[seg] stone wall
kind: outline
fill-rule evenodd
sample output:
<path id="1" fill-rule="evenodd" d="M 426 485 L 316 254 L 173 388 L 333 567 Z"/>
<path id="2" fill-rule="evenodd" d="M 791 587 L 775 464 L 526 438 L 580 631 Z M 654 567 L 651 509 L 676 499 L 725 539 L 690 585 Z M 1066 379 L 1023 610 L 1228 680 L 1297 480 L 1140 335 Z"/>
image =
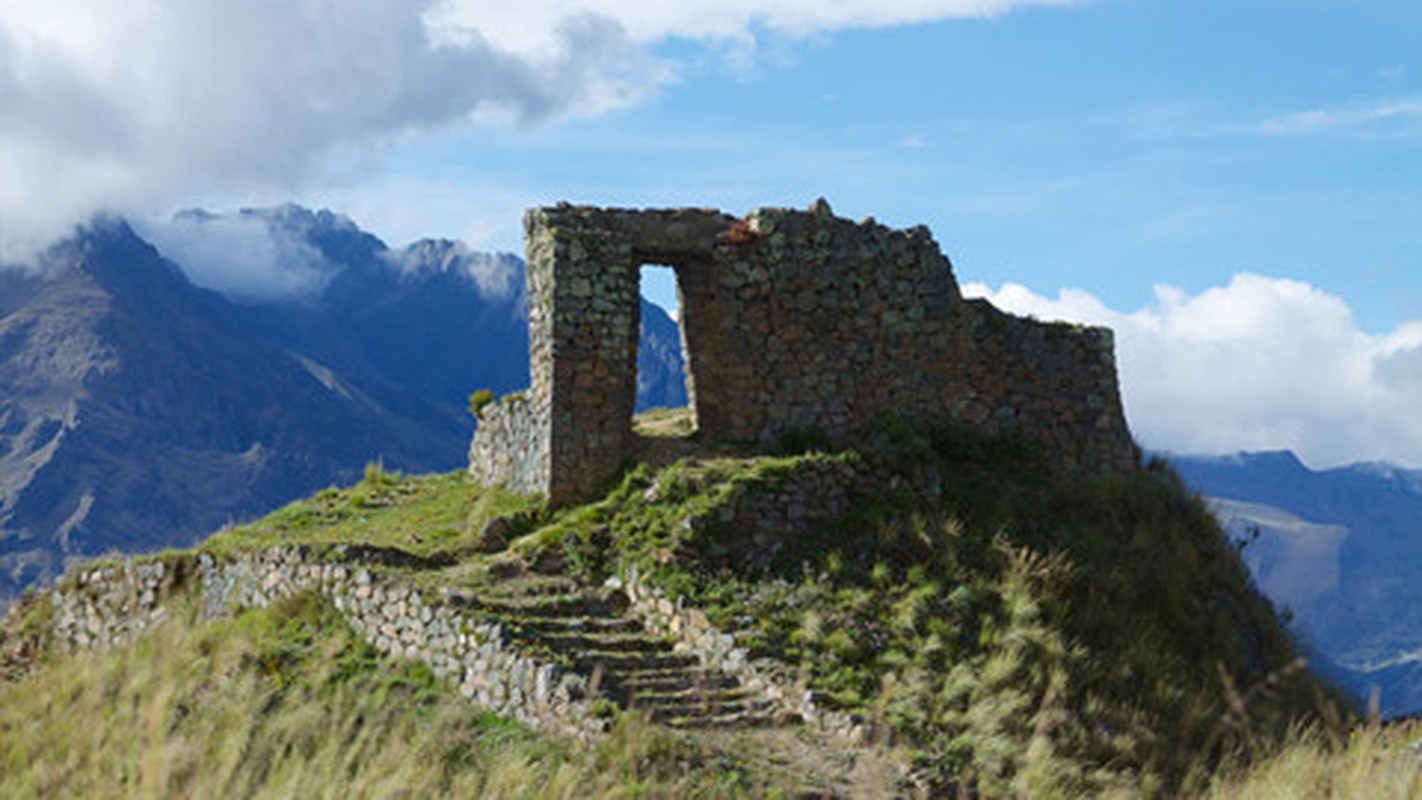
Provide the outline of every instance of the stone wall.
<path id="1" fill-rule="evenodd" d="M 192 572 L 192 563 L 185 559 L 166 559 L 144 562 L 126 560 L 118 564 L 94 565 L 80 569 L 68 579 L 60 582 L 50 593 L 53 606 L 53 632 L 56 638 L 70 647 L 85 649 L 106 649 L 131 641 L 165 616 L 165 602 L 176 592 L 184 587 Z"/>
<path id="2" fill-rule="evenodd" d="M 526 494 L 546 492 L 549 472 L 549 427 L 547 403 L 536 406 L 524 392 L 503 398 L 501 402 L 488 404 L 479 413 L 478 426 L 485 434 L 472 439 L 470 449 L 471 471 L 475 479 L 485 484 L 501 484 L 511 491 Z"/>
<path id="3" fill-rule="evenodd" d="M 1066 472 L 1128 471 L 1139 465 L 1139 455 L 1124 421 L 1117 386 L 1112 330 L 1061 323 L 1044 323 L 1001 312 L 983 299 L 963 302 L 965 326 L 975 357 L 964 368 L 970 391 L 957 398 L 950 417 L 987 434 L 1019 434 L 1048 456 L 1048 463 Z"/>
<path id="4" fill-rule="evenodd" d="M 50 635 L 60 649 L 102 651 L 128 643 L 167 616 L 167 603 L 179 592 L 196 592 L 202 615 L 212 620 L 248 608 L 264 608 L 304 592 L 317 592 L 329 600 L 359 634 L 385 655 L 424 663 L 466 699 L 496 713 L 514 716 L 539 731 L 584 738 L 596 735 L 607 727 L 587 703 L 585 678 L 555 663 L 541 662 L 518 651 L 500 625 L 460 611 L 467 598 L 457 590 L 425 592 L 372 571 L 370 560 L 381 561 L 381 550 L 339 547 L 322 552 L 296 546 L 249 552 L 227 560 L 206 554 L 93 566 L 67 577 L 49 594 L 53 607 Z M 735 677 L 744 691 L 817 728 L 857 744 L 873 738 L 873 728 L 859 717 L 823 709 L 801 673 L 773 659 L 751 659 L 731 636 L 712 625 L 706 615 L 640 580 L 635 572 L 608 583 L 628 596 L 631 611 L 642 618 L 649 632 L 675 640 L 677 651 L 694 655 L 703 667 Z M 803 493 L 831 474 L 844 478 L 843 464 L 826 460 L 818 468 L 799 471 L 779 486 L 781 492 Z M 737 504 L 746 513 L 759 507 L 760 493 Z"/>
<path id="5" fill-rule="evenodd" d="M 52 635 L 60 648 L 102 650 L 128 642 L 165 616 L 165 603 L 181 591 L 197 598 L 202 615 L 214 619 L 248 608 L 263 608 L 303 592 L 318 592 L 377 650 L 393 657 L 422 662 L 472 703 L 519 719 L 537 730 L 585 738 L 606 729 L 589 701 L 586 677 L 553 662 L 536 660 L 518 648 L 503 627 L 474 611 L 479 601 L 466 590 L 419 588 L 396 578 L 401 568 L 421 565 L 419 559 L 401 551 L 354 545 L 278 547 L 223 557 L 205 553 L 84 568 L 61 580 L 52 593 Z M 879 471 L 862 467 L 856 458 L 840 455 L 802 458 L 739 485 L 703 515 L 685 521 L 690 526 L 718 525 L 747 541 L 743 546 L 758 557 L 773 558 L 778 546 L 848 514 L 858 497 L 878 489 Z M 632 572 L 608 582 L 627 596 L 630 608 L 653 634 L 675 640 L 676 651 L 694 656 L 704 668 L 735 677 L 742 691 L 773 706 L 785 720 L 799 719 L 857 745 L 875 737 L 873 727 L 861 718 L 823 708 L 801 672 L 773 659 L 752 659 L 731 635 L 716 628 L 702 611 L 687 606 Z"/>
<path id="6" fill-rule="evenodd" d="M 264 607 L 300 592 L 315 591 L 326 597 L 357 632 L 382 653 L 424 663 L 465 698 L 496 713 L 514 716 L 537 730 L 583 738 L 604 730 L 605 722 L 594 715 L 583 693 L 584 679 L 556 664 L 537 661 L 512 647 L 502 626 L 461 611 L 458 596 L 429 598 L 409 585 L 381 578 L 360 560 L 377 554 L 338 547 L 320 556 L 298 546 L 250 552 L 225 561 L 208 554 L 150 562 L 134 561 L 82 570 L 50 592 L 54 608 L 52 634 L 60 648 L 102 650 L 130 641 L 164 616 L 169 595 L 197 580 L 202 611 L 208 618 L 229 614 L 243 608 Z"/>
<path id="7" fill-rule="evenodd" d="M 584 736 L 603 729 L 582 698 L 582 679 L 554 663 L 541 663 L 513 649 L 500 625 L 461 613 L 454 602 L 427 598 L 410 586 L 378 578 L 365 566 L 310 561 L 301 549 L 292 547 L 260 551 L 223 563 L 208 555 L 201 556 L 203 609 L 209 616 L 228 613 L 244 607 L 263 607 L 280 598 L 304 591 L 320 591 L 376 649 L 390 656 L 426 663 L 437 676 L 456 686 L 462 696 L 494 712 L 511 715 L 537 729 L 558 734 Z"/>
<path id="8" fill-rule="evenodd" d="M 471 470 L 484 481 L 545 491 L 554 504 L 585 498 L 618 470 L 633 451 L 630 424 L 634 398 L 639 267 L 648 263 L 671 265 L 677 275 L 689 397 L 699 438 L 769 445 L 794 428 L 817 428 L 835 445 L 849 445 L 884 411 L 922 420 L 957 421 L 988 433 L 1012 433 L 1041 449 L 1047 463 L 1064 473 L 1133 469 L 1139 459 L 1122 414 L 1109 331 L 1024 321 L 962 298 L 949 263 L 925 227 L 897 231 L 868 220 L 858 223 L 836 217 L 821 200 L 807 212 L 762 208 L 739 220 L 712 210 L 642 211 L 561 206 L 531 210 L 525 218 L 529 293 L 532 428 L 483 423 L 476 433 Z M 547 462 L 510 456 L 520 452 L 548 452 Z"/>
<path id="9" fill-rule="evenodd" d="M 631 611 L 642 618 L 648 630 L 674 639 L 678 651 L 692 654 L 704 666 L 736 677 L 746 689 L 770 700 L 810 725 L 856 744 L 871 740 L 876 732 L 872 725 L 859 716 L 823 708 L 814 692 L 809 689 L 807 676 L 781 662 L 770 659 L 752 659 L 745 648 L 739 646 L 732 635 L 715 627 L 701 610 L 685 606 L 679 598 L 669 598 L 662 589 L 642 583 L 635 571 L 608 581 L 610 585 L 623 591 L 629 599 Z"/>

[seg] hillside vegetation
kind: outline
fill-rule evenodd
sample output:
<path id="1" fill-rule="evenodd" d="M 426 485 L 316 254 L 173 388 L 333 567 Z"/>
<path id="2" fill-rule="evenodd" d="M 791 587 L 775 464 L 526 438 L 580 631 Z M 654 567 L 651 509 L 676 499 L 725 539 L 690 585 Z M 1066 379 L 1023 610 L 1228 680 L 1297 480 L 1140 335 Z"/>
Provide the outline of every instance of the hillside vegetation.
<path id="1" fill-rule="evenodd" d="M 7 797 L 429 797 L 601 797 L 645 793 L 733 796 L 754 788 L 749 777 L 691 748 L 686 741 L 627 716 L 611 735 L 591 748 L 535 735 L 508 719 L 480 713 L 452 700 L 424 668 L 383 659 L 351 633 L 329 607 L 309 595 L 216 623 L 199 624 L 190 607 L 133 645 L 96 658 L 64 659 L 20 683 L 0 687 L 0 795 Z"/>
<path id="2" fill-rule="evenodd" d="M 280 543 L 396 547 L 418 558 L 384 569 L 418 585 L 494 591 L 507 581 L 570 579 L 589 586 L 634 574 L 698 609 L 753 653 L 799 671 L 821 706 L 857 716 L 872 734 L 851 765 L 806 730 L 683 730 L 650 723 L 644 713 L 607 708 L 612 732 L 591 746 L 539 736 L 510 720 L 479 713 L 422 667 L 381 657 L 314 593 L 212 623 L 180 603 L 162 626 L 133 645 L 96 657 L 70 657 L 44 644 L 44 602 L 31 602 L 10 620 L 2 650 L 29 675 L 0 687 L 0 794 L 356 796 L 713 796 L 908 793 L 1055 796 L 1101 795 L 1350 796 L 1361 786 L 1382 786 L 1393 797 L 1421 790 L 1416 726 L 1353 728 L 1352 713 L 1305 670 L 1269 605 L 1251 588 L 1239 558 L 1200 503 L 1165 466 L 1089 481 L 1055 480 L 1016 444 L 884 420 L 870 446 L 850 453 L 722 454 L 632 469 L 598 501 L 550 513 L 531 500 L 472 486 L 463 475 L 404 477 L 373 468 L 354 488 L 325 491 L 245 526 L 225 530 L 202 546 L 219 555 Z M 852 515 L 807 536 L 773 537 L 728 524 L 737 498 L 773 489 L 809 464 L 830 460 L 876 477 Z M 503 519 L 500 541 L 489 541 L 487 522 Z M 803 435 L 787 442 L 787 452 L 815 442 Z"/>

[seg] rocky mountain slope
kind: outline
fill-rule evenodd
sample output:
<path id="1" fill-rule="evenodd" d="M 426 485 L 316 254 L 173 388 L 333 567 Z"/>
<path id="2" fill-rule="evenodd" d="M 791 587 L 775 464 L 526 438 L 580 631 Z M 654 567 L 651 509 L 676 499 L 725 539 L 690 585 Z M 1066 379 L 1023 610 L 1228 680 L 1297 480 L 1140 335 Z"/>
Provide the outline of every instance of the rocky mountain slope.
<path id="1" fill-rule="evenodd" d="M 1210 497 L 1212 507 L 1234 539 L 1241 544 L 1243 556 L 1260 588 L 1279 606 L 1292 613 L 1294 628 L 1319 655 L 1322 668 L 1363 698 L 1375 690 L 1385 714 L 1422 713 L 1422 473 L 1382 464 L 1361 464 L 1320 471 L 1311 470 L 1290 452 L 1273 452 L 1220 457 L 1172 457 L 1172 462 L 1189 484 Z"/>
<path id="2" fill-rule="evenodd" d="M 370 460 L 408 471 L 448 470 L 462 464 L 473 423 L 465 408 L 471 390 L 512 391 L 527 382 L 526 326 L 522 300 L 523 266 L 516 257 L 473 253 L 457 242 L 425 241 L 394 251 L 338 215 L 289 206 L 240 214 L 315 255 L 324 274 L 309 292 L 235 299 L 195 286 L 184 273 L 202 269 L 173 263 L 128 225 L 118 220 L 100 221 L 44 254 L 40 269 L 0 271 L 0 604 L 15 597 L 24 586 L 60 573 L 67 559 L 185 545 L 230 521 L 246 519 L 326 485 L 351 483 Z M 643 310 L 651 332 L 642 405 L 678 402 L 680 348 L 656 338 L 676 329 L 658 308 Z M 189 211 L 189 226 L 221 218 Z"/>

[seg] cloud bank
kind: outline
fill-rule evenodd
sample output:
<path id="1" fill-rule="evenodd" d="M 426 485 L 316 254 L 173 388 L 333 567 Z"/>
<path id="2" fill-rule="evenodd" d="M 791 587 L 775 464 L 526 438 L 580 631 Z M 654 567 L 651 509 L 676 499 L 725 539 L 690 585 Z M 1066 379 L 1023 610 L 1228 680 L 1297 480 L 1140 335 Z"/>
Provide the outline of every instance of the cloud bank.
<path id="1" fill-rule="evenodd" d="M 983 284 L 965 284 L 964 294 L 985 297 L 1004 310 L 1037 317 L 1111 326 L 1116 332 L 1117 357 L 1127 415 L 1137 439 L 1147 448 L 1185 453 L 1228 453 L 1240 450 L 1291 449 L 1316 468 L 1366 460 L 1387 460 L 1409 466 L 1422 466 L 1422 417 L 1416 410 L 1422 401 L 1422 320 L 1409 322 L 1382 336 L 1359 331 L 1343 299 L 1301 282 L 1240 272 L 1226 285 L 1190 295 L 1169 286 L 1156 286 L 1153 304 L 1131 312 L 1113 310 L 1085 291 L 1065 289 L 1052 299 L 1010 282 L 995 290 Z"/>
<path id="2" fill-rule="evenodd" d="M 380 151 L 410 134 L 493 119 L 526 123 L 569 115 L 594 114 L 640 101 L 675 79 L 675 66 L 651 54 L 653 45 L 669 38 L 752 42 L 764 30 L 802 36 L 848 28 L 1005 13 L 1017 5 L 1061 5 L 1063 0 L 916 0 L 887 4 L 864 0 L 790 0 L 786 2 L 619 0 L 493 2 L 489 0 L 135 0 L 0 0 L 0 259 L 12 258 L 65 232 L 97 210 L 153 214 L 220 195 L 287 189 L 342 178 L 353 181 L 378 166 Z"/>
<path id="3" fill-rule="evenodd" d="M 176 263 L 193 283 L 216 290 L 238 300 L 265 300 L 310 295 L 324 287 L 337 271 L 297 228 L 274 223 L 272 219 L 257 213 L 216 215 L 200 211 L 187 211 L 165 221 L 142 221 L 138 231 L 167 258 Z"/>

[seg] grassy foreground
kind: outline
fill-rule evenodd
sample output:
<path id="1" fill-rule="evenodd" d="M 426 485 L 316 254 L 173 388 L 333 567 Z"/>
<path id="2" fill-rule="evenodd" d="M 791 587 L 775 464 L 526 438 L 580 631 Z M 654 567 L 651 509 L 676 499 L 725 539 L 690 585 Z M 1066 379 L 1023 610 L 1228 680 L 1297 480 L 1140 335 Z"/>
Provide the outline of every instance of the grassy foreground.
<path id="1" fill-rule="evenodd" d="M 1362 799 L 1367 798 L 1422 798 L 1422 720 L 1387 725 L 1361 724 L 1345 731 L 1311 728 L 1302 730 L 1273 752 L 1253 763 L 1236 763 L 1211 782 L 1204 795 L 1214 800 L 1248 799 L 1269 800 L 1308 800 L 1312 798 Z"/>
<path id="2" fill-rule="evenodd" d="M 357 487 L 327 491 L 214 537 L 202 547 L 217 553 L 290 542 L 395 546 L 422 560 L 399 568 L 410 581 L 476 586 L 498 578 L 496 563 L 518 562 L 595 581 L 634 569 L 707 613 L 754 653 L 800 670 L 824 706 L 859 716 L 911 762 L 921 790 L 940 796 L 1422 797 L 1422 725 L 1378 726 L 1360 722 L 1334 692 L 1305 671 L 1272 609 L 1251 587 L 1237 554 L 1199 502 L 1160 464 L 1135 475 L 1088 481 L 1054 481 L 1016 445 L 885 421 L 872 448 L 856 453 L 711 458 L 633 469 L 599 501 L 553 513 L 531 500 L 475 487 L 462 475 L 403 477 L 372 468 Z M 549 739 L 465 705 L 422 668 L 378 658 L 319 597 L 305 597 L 212 624 L 179 607 L 156 632 L 114 653 L 70 659 L 51 654 L 21 683 L 0 683 L 0 796 L 635 797 L 792 796 L 805 783 L 765 756 L 765 740 L 671 732 L 624 714 L 608 739 L 590 746 Z M 753 534 L 731 523 L 728 511 L 745 491 L 771 491 L 804 469 L 828 463 L 875 471 L 886 488 L 863 501 L 850 518 L 805 537 Z M 507 550 L 479 539 L 487 520 L 509 519 Z"/>
<path id="3" fill-rule="evenodd" d="M 723 754 L 705 754 L 687 740 L 625 716 L 610 736 L 593 746 L 537 736 L 512 721 L 478 712 L 450 697 L 425 669 L 382 659 L 348 630 L 334 611 L 316 596 L 300 596 L 267 610 L 245 612 L 235 619 L 200 625 L 189 608 L 131 646 L 101 656 L 63 659 L 18 684 L 0 684 L 0 797 L 521 797 L 734 796 L 775 793 L 775 787 L 757 782 Z"/>

